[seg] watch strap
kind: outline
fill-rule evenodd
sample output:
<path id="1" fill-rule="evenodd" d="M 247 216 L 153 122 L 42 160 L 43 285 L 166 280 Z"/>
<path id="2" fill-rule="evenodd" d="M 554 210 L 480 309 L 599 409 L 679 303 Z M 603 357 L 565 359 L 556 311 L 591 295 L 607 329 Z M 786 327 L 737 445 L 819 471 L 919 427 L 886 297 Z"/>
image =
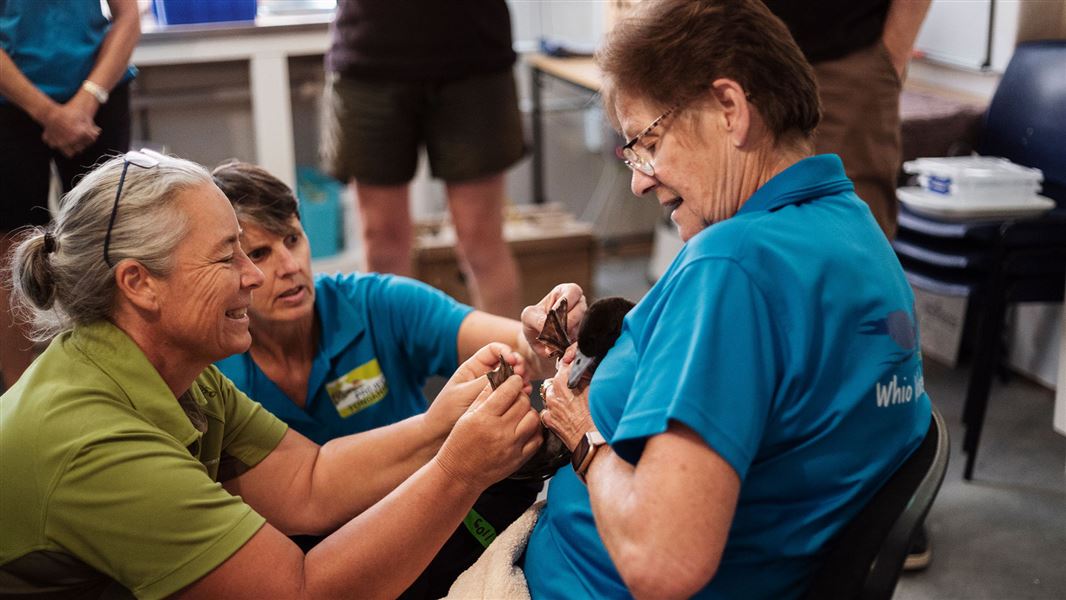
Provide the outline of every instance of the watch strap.
<path id="1" fill-rule="evenodd" d="M 575 473 L 582 482 L 585 483 L 585 476 L 598 449 L 606 443 L 605 438 L 597 430 L 593 430 L 586 433 L 580 440 L 571 457 L 572 465 Z"/>

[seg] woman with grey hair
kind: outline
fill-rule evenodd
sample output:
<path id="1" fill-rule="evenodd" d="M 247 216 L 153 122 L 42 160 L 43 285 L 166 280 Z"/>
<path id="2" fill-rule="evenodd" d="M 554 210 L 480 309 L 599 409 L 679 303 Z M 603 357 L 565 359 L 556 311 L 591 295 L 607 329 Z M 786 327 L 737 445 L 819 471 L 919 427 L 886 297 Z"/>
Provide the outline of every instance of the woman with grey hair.
<path id="1" fill-rule="evenodd" d="M 316 446 L 237 390 L 211 363 L 249 348 L 248 307 L 264 277 L 240 248 L 238 222 L 229 203 L 203 167 L 180 159 L 134 151 L 100 165 L 65 196 L 52 226 L 27 230 L 16 247 L 12 265 L 15 298 L 23 315 L 33 318 L 38 336 L 56 335 L 46 350 L 0 399 L 0 571 L 0 590 L 31 594 L 221 597 L 280 597 L 395 596 L 416 578 L 487 486 L 513 472 L 540 444 L 537 416 L 522 393 L 523 378 L 514 375 L 492 392 L 481 376 L 497 365 L 500 354 L 522 375 L 523 362 L 502 343 L 484 347 L 458 369 L 427 412 L 384 428 Z M 335 532 L 307 556 L 284 534 Z"/>
<path id="2" fill-rule="evenodd" d="M 614 29 L 599 52 L 607 111 L 627 140 L 617 154 L 632 173 L 632 192 L 654 198 L 669 214 L 685 244 L 662 277 L 624 319 L 621 334 L 581 393 L 567 389 L 568 363 L 549 386 L 543 419 L 573 451 L 573 467 L 560 470 L 549 488 L 548 501 L 527 546 L 524 565 L 533 598 L 797 598 L 804 593 L 830 541 L 920 444 L 930 427 L 931 404 L 924 390 L 912 295 L 900 265 L 867 206 L 857 197 L 837 155 L 814 155 L 811 134 L 820 119 L 814 74 L 784 25 L 759 0 L 658 0 L 642 3 Z M 581 321 L 580 288 L 563 285 L 522 316 L 531 341 L 561 296 L 570 300 L 569 324 Z"/>

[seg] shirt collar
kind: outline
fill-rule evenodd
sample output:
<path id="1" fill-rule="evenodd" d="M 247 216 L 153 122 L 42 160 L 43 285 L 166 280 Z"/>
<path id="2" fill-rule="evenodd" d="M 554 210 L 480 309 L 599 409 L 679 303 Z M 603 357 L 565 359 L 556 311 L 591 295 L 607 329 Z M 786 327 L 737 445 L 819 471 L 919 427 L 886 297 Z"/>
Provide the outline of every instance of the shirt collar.
<path id="1" fill-rule="evenodd" d="M 852 182 L 847 178 L 840 158 L 834 154 L 822 154 L 800 160 L 772 178 L 756 191 L 740 208 L 737 215 L 758 211 L 773 211 L 788 205 L 816 199 L 823 196 L 855 190 Z"/>
<path id="2" fill-rule="evenodd" d="M 111 378 L 135 410 L 154 425 L 165 431 L 186 447 L 199 439 L 201 434 L 196 429 L 168 386 L 137 344 L 123 331 L 108 320 L 76 327 L 71 335 L 71 341 L 85 356 Z M 186 394 L 187 401 L 192 401 L 202 408 L 208 403 L 195 381 Z"/>
<path id="3" fill-rule="evenodd" d="M 338 286 L 330 285 L 323 285 L 323 280 L 331 276 L 316 275 L 316 289 L 315 310 L 320 326 L 320 352 L 330 359 L 343 352 L 367 328 L 362 308 L 356 305 L 344 294 L 339 292 Z"/>

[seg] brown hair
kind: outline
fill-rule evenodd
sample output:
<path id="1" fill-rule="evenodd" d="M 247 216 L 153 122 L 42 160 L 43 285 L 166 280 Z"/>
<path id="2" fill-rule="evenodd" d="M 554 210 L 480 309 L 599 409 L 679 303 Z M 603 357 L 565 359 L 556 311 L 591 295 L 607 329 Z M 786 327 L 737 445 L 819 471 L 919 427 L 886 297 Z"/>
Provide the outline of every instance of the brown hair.
<path id="1" fill-rule="evenodd" d="M 646 99 L 664 108 L 686 104 L 704 94 L 716 78 L 730 78 L 740 83 L 776 140 L 794 131 L 810 136 L 820 120 L 820 108 L 814 72 L 783 23 L 760 0 L 645 0 L 635 7 L 633 14 L 616 24 L 596 58 L 605 78 L 605 99 L 612 121 L 618 93 Z"/>
<path id="2" fill-rule="evenodd" d="M 296 216 L 299 220 L 298 202 L 292 190 L 284 183 L 259 166 L 234 160 L 218 165 L 211 173 L 216 185 L 220 188 L 230 201 L 239 221 L 249 221 L 272 233 L 283 236 L 294 233 L 290 218 Z"/>

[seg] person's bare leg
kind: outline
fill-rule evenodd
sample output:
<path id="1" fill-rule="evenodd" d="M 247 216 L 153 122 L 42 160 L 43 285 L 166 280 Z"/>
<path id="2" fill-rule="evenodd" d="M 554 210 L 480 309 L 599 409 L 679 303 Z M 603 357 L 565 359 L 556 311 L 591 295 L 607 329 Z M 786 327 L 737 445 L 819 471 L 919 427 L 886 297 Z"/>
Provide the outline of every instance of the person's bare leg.
<path id="1" fill-rule="evenodd" d="M 11 310 L 9 289 L 11 283 L 7 276 L 6 270 L 10 259 L 9 252 L 13 245 L 8 232 L 0 232 L 0 260 L 4 266 L 0 269 L 5 275 L 5 279 L 0 282 L 0 383 L 5 390 L 13 385 L 34 359 L 33 343 L 27 339 L 25 326 L 15 322 Z"/>
<path id="2" fill-rule="evenodd" d="M 473 304 L 480 310 L 507 317 L 518 318 L 520 311 L 520 284 L 517 265 L 510 248 L 503 238 L 504 173 L 468 181 L 448 183 L 447 188 L 449 207 L 457 236 L 457 252 L 462 270 L 467 277 L 467 284 Z"/>
<path id="3" fill-rule="evenodd" d="M 356 204 L 359 211 L 362 243 L 365 259 L 365 270 L 411 276 L 413 272 L 411 257 L 413 231 L 408 203 L 409 193 L 407 184 L 392 186 L 369 185 L 354 182 Z"/>

